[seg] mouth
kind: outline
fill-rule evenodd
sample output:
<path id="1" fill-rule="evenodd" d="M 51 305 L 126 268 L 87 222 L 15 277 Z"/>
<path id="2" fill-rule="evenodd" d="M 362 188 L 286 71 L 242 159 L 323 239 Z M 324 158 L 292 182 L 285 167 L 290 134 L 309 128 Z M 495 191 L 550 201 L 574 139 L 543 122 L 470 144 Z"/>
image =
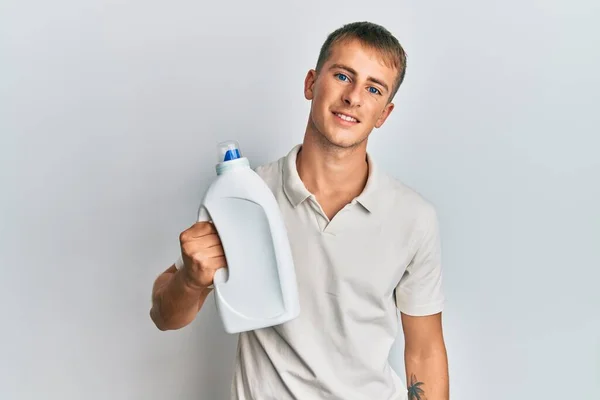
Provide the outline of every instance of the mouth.
<path id="1" fill-rule="evenodd" d="M 351 115 L 343 113 L 337 112 L 333 112 L 334 115 L 341 120 L 348 123 L 355 124 L 360 122 L 357 118 Z"/>

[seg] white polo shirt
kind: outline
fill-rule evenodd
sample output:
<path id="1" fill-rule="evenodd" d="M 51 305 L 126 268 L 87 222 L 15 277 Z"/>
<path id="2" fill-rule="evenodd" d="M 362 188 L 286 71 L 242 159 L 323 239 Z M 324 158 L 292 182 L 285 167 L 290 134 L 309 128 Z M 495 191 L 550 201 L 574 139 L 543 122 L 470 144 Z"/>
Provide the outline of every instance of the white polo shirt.
<path id="1" fill-rule="evenodd" d="M 329 220 L 311 193 L 306 189 L 297 172 L 296 157 L 301 145 L 296 145 L 288 155 L 277 161 L 254 169 L 270 187 L 280 206 L 287 228 L 296 269 L 301 311 L 299 318 L 280 325 L 240 334 L 231 391 L 231 400 L 403 400 L 407 398 L 405 386 L 388 363 L 389 352 L 400 328 L 396 308 L 408 315 L 428 315 L 441 312 L 443 307 L 442 274 L 437 216 L 434 207 L 416 192 L 380 171 L 368 154 L 369 173 L 366 186 L 362 193 Z"/>

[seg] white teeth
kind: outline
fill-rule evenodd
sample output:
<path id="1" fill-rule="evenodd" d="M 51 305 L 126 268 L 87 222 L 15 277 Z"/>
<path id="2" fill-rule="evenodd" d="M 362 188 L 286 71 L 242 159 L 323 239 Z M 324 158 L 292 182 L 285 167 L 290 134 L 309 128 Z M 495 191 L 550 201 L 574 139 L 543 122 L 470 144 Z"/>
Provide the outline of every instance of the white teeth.
<path id="1" fill-rule="evenodd" d="M 357 120 L 356 119 L 349 116 L 343 115 L 345 114 L 336 113 L 337 116 L 346 121 L 353 122 L 357 122 Z"/>

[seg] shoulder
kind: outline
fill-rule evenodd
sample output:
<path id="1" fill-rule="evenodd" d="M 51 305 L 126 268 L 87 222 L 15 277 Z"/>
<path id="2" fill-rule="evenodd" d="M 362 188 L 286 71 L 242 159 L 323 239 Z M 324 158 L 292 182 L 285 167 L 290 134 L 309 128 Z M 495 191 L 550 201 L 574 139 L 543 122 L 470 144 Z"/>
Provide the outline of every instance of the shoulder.
<path id="1" fill-rule="evenodd" d="M 281 174 L 281 169 L 284 157 L 279 158 L 279 159 L 262 164 L 258 165 L 253 168 L 256 173 L 264 179 L 268 179 L 274 176 L 277 176 Z"/>
<path id="2" fill-rule="evenodd" d="M 282 181 L 282 174 L 283 164 L 285 160 L 285 157 L 280 157 L 279 159 L 262 164 L 259 165 L 253 168 L 254 170 L 272 190 L 276 188 Z"/>
<path id="3" fill-rule="evenodd" d="M 435 204 L 415 189 L 401 181 L 401 180 L 381 171 L 380 176 L 380 183 L 382 190 L 386 192 L 385 196 L 380 196 L 384 199 L 386 208 L 394 220 L 402 219 L 404 221 L 411 220 L 416 225 L 428 229 L 431 223 L 436 223 L 437 217 L 437 212 Z"/>
<path id="4" fill-rule="evenodd" d="M 407 208 L 414 212 L 426 214 L 435 213 L 435 207 L 432 202 L 414 188 L 409 186 L 399 179 L 392 176 L 386 173 L 382 172 L 380 174 L 380 184 L 383 190 L 388 191 L 394 206 L 402 205 L 403 208 Z"/>

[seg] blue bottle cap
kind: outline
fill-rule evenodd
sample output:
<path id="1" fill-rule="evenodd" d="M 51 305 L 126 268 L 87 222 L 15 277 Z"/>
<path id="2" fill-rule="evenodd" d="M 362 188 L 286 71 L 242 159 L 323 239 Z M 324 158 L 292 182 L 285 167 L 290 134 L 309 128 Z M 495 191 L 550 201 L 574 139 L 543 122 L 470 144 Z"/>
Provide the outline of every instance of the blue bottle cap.
<path id="1" fill-rule="evenodd" d="M 230 141 L 225 141 L 218 144 L 218 163 L 234 160 L 242 157 L 238 141 L 228 140 Z"/>

